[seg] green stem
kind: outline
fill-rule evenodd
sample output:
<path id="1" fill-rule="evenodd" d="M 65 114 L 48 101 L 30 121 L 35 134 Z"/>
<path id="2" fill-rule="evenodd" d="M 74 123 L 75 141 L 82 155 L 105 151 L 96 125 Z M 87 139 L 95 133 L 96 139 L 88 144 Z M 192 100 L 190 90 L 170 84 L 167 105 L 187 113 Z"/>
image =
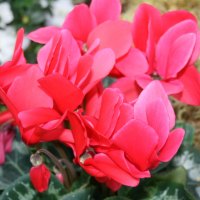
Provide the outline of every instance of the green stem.
<path id="1" fill-rule="evenodd" d="M 52 153 L 45 149 L 41 149 L 36 152 L 37 153 L 39 154 L 42 153 L 48 156 L 59 170 L 63 176 L 64 180 L 64 185 L 68 190 L 70 187 L 70 185 L 68 177 L 66 172 L 62 165 L 59 161 Z"/>

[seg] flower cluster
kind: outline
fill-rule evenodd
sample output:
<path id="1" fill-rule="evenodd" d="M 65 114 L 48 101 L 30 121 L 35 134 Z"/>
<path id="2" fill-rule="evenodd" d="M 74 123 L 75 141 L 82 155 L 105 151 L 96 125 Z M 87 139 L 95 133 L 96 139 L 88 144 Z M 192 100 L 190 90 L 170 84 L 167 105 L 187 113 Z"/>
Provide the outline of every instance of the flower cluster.
<path id="1" fill-rule="evenodd" d="M 27 63 L 21 47 L 24 36 L 23 28 L 19 30 L 12 60 L 1 66 L 0 71 L 0 97 L 9 109 L 19 127 L 23 141 L 29 145 L 57 140 L 61 142 L 72 149 L 75 157 L 74 162 L 82 167 L 86 172 L 95 177 L 97 181 L 104 183 L 110 188 L 115 191 L 119 189 L 121 185 L 135 186 L 139 184 L 140 179 L 150 177 L 150 170 L 154 169 L 162 162 L 168 162 L 176 153 L 182 142 L 184 135 L 184 130 L 180 128 L 175 128 L 175 114 L 167 95 L 171 95 L 181 101 L 193 105 L 200 105 L 200 74 L 194 66 L 200 52 L 200 34 L 196 19 L 192 14 L 186 11 L 173 11 L 162 14 L 155 8 L 147 4 L 140 5 L 135 14 L 133 22 L 124 21 L 120 19 L 121 5 L 119 0 L 93 0 L 90 6 L 83 4 L 77 5 L 67 16 L 62 26 L 57 28 L 53 26 L 41 28 L 30 33 L 27 38 L 44 45 L 37 54 L 37 63 L 33 64 Z M 105 89 L 101 81 L 108 76 L 116 78 L 116 82 Z M 46 186 L 40 180 L 33 183 L 39 192 L 45 190 Z M 41 170 L 48 171 L 42 164 Z M 47 172 L 47 185 L 50 176 Z M 35 168 L 30 172 L 35 173 Z"/>

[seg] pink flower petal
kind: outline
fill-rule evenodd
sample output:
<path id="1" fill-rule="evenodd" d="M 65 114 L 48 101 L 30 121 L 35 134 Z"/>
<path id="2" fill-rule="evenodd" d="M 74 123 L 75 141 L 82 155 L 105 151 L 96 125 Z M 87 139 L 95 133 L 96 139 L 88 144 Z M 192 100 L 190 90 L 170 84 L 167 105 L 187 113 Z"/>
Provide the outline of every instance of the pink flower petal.
<path id="1" fill-rule="evenodd" d="M 81 154 L 83 154 L 85 149 L 87 146 L 87 133 L 84 125 L 80 117 L 77 113 L 73 113 L 69 112 L 68 115 L 68 116 L 70 123 L 75 144 L 75 152 L 77 157 L 81 156 Z"/>
<path id="2" fill-rule="evenodd" d="M 162 100 L 162 101 L 166 108 L 167 112 L 169 116 L 169 125 L 170 129 L 174 127 L 175 123 L 175 115 L 172 106 L 164 89 L 161 85 L 159 81 L 153 81 L 145 88 L 139 96 L 134 106 L 134 114 L 135 118 L 140 119 L 141 119 L 146 122 L 148 122 L 147 115 L 147 111 L 146 109 L 150 103 L 157 101 L 158 99 Z"/>
<path id="3" fill-rule="evenodd" d="M 101 133 L 103 135 L 108 138 L 110 137 L 114 129 L 118 118 L 120 113 L 120 107 L 123 101 L 123 98 L 119 91 L 115 89 L 106 89 L 103 94 L 102 97 L 100 112 L 99 118 L 96 126 L 95 129 Z M 106 120 L 106 124 L 105 122 Z"/>
<path id="4" fill-rule="evenodd" d="M 151 176 L 149 171 L 141 171 L 136 168 L 133 164 L 128 161 L 128 159 L 126 159 L 125 153 L 123 151 L 119 150 L 112 150 L 107 153 L 108 155 L 115 163 L 117 165 L 125 171 L 129 173 L 131 173 L 129 174 L 136 178 L 144 178 L 149 177 Z"/>
<path id="5" fill-rule="evenodd" d="M 91 89 L 100 81 L 108 75 L 112 69 L 115 63 L 115 57 L 113 51 L 110 49 L 103 49 L 101 50 L 100 50 L 94 55 L 93 60 L 93 65 L 92 65 L 90 74 L 88 79 L 87 80 L 87 85 L 83 89 L 84 93 L 86 93 Z"/>
<path id="6" fill-rule="evenodd" d="M 184 137 L 184 133 L 185 133 L 183 129 L 179 128 L 178 128 L 174 130 L 170 133 L 168 138 L 165 144 L 159 153 L 158 157 L 160 161 L 165 162 L 167 162 L 172 159 L 172 158 L 177 152 L 182 142 Z"/>
<path id="7" fill-rule="evenodd" d="M 23 65 L 11 66 L 13 67 L 4 66 L 0 67 L 0 85 L 2 88 L 7 87 L 11 84 L 16 77 L 19 77 L 26 73 L 29 68 L 32 66 L 28 64 L 21 64 Z"/>
<path id="8" fill-rule="evenodd" d="M 163 87 L 165 91 L 168 95 L 175 94 L 176 94 L 182 91 L 183 90 L 183 86 L 181 82 L 181 81 L 174 79 L 171 79 L 167 80 L 159 80 L 159 81 Z M 144 89 L 149 83 L 153 81 L 153 78 L 149 75 L 146 74 L 138 76 L 136 80 L 139 86 Z"/>
<path id="9" fill-rule="evenodd" d="M 192 55 L 188 64 L 189 65 L 193 65 L 196 61 L 198 58 L 200 54 L 200 31 L 198 31 L 196 37 L 196 42 Z"/>
<path id="10" fill-rule="evenodd" d="M 158 10 L 152 6 L 145 3 L 142 3 L 136 11 L 133 22 L 132 29 L 133 35 L 133 39 L 135 47 L 141 50 L 146 53 L 147 53 L 147 58 L 151 60 L 154 55 L 154 52 L 155 44 L 158 40 L 161 34 L 161 15 L 159 11 L 160 10 Z"/>
<path id="11" fill-rule="evenodd" d="M 186 65 L 190 59 L 190 58 L 192 55 L 194 48 L 196 40 L 196 35 L 192 33 L 191 33 L 180 36 L 176 41 L 175 41 L 171 48 L 169 56 L 168 64 L 165 77 L 175 77 L 179 71 L 181 71 Z"/>
<path id="12" fill-rule="evenodd" d="M 15 47 L 12 59 L 12 64 L 15 65 L 24 64 L 26 63 L 26 59 L 25 59 L 22 47 L 24 36 L 24 29 L 21 28 L 17 33 L 17 41 L 16 39 Z"/>
<path id="13" fill-rule="evenodd" d="M 178 80 L 183 84 L 183 88 L 182 92 L 177 95 L 175 95 L 176 98 L 181 101 L 188 104 L 195 105 L 200 105 L 200 74 L 197 69 L 193 66 L 189 66 L 180 74 L 179 75 Z"/>
<path id="14" fill-rule="evenodd" d="M 100 42 L 99 49 L 107 48 L 111 48 L 114 52 L 116 56 L 116 58 L 119 58 L 126 54 L 129 50 L 132 44 L 131 27 L 130 23 L 124 21 L 120 21 L 119 20 L 115 21 L 108 21 L 98 26 L 91 32 L 87 41 L 88 47 L 90 47 L 96 39 L 100 38 Z"/>
<path id="15" fill-rule="evenodd" d="M 127 124 L 120 129 L 113 137 L 113 144 L 125 152 L 125 154 L 128 158 L 138 169 L 143 171 L 148 169 L 151 164 L 149 161 L 152 153 L 156 147 L 158 142 L 158 138 L 157 134 L 151 127 L 144 123 L 138 120 L 130 120 Z"/>
<path id="16" fill-rule="evenodd" d="M 31 40 L 38 43 L 45 44 L 55 35 L 61 30 L 60 28 L 53 26 L 50 26 L 46 27 L 40 28 L 36 30 L 31 32 L 32 33 L 29 33 L 27 37 Z"/>
<path id="17" fill-rule="evenodd" d="M 185 20 L 193 20 L 196 24 L 197 20 L 196 17 L 192 14 L 189 12 L 185 10 L 178 10 L 174 11 L 166 12 L 166 13 L 162 15 L 163 27 L 163 32 L 167 31 L 168 29 L 177 24 Z"/>
<path id="18" fill-rule="evenodd" d="M 169 116 L 165 106 L 161 98 L 159 98 L 152 101 L 150 101 L 149 104 L 146 105 L 146 116 L 147 120 L 146 123 L 154 129 L 158 135 L 158 142 L 157 149 L 159 150 L 162 148 L 166 141 L 170 130 L 169 127 Z M 134 118 L 142 121 L 144 120 L 137 115 Z"/>
<path id="19" fill-rule="evenodd" d="M 144 73 L 147 72 L 149 66 L 146 58 L 143 53 L 139 50 L 135 48 L 131 48 L 131 49 L 128 54 L 124 56 L 124 57 L 117 61 L 116 66 L 116 67 L 123 75 L 127 77 L 134 78 L 134 77 Z"/>
<path id="20" fill-rule="evenodd" d="M 197 25 L 191 20 L 185 20 L 172 27 L 163 35 L 162 36 L 159 41 L 156 50 L 156 68 L 159 75 L 163 78 L 171 78 L 171 73 L 174 77 L 178 71 L 180 71 L 189 60 L 188 61 L 189 54 L 191 57 L 191 52 L 193 52 L 195 39 L 193 34 L 196 34 L 197 30 Z M 175 66 L 178 62 L 178 67 L 172 68 L 169 64 L 169 62 L 173 62 Z M 179 48 L 178 52 L 176 52 L 175 48 Z M 185 46 L 185 41 L 187 47 L 186 49 L 184 48 Z M 177 56 L 173 58 L 172 57 L 177 54 Z M 171 69 L 170 73 L 169 74 L 168 70 Z M 184 45 L 180 45 L 183 43 L 184 41 Z M 186 52 L 186 55 L 184 55 L 184 52 Z M 187 53 L 187 49 L 189 47 L 188 51 Z M 185 40 L 189 39 L 189 41 Z M 181 46 L 182 48 L 179 47 Z"/>
<path id="21" fill-rule="evenodd" d="M 133 119 L 134 113 L 133 107 L 132 105 L 127 103 L 123 103 L 120 107 L 120 114 L 118 118 L 114 132 L 116 132 L 126 124 L 129 120 Z"/>
<path id="22" fill-rule="evenodd" d="M 19 112 L 20 111 L 40 107 L 45 107 L 52 108 L 53 106 L 53 102 L 51 98 L 39 87 L 38 81 L 43 75 L 39 68 L 36 66 L 32 66 L 27 72 L 27 73 L 22 76 L 15 79 L 14 80 L 12 84 L 8 90 L 7 95 Z"/>
<path id="23" fill-rule="evenodd" d="M 86 80 L 88 77 L 90 73 L 92 65 L 93 65 L 93 60 L 92 56 L 88 55 L 85 55 L 80 58 L 76 73 L 76 77 L 75 84 L 76 85 L 80 88 L 84 87 L 84 83 L 88 80 Z"/>
<path id="24" fill-rule="evenodd" d="M 51 74 L 56 72 L 62 74 L 60 75 L 68 76 L 72 76 L 76 70 L 79 60 L 81 55 L 80 50 L 76 41 L 68 30 L 63 30 L 58 33 L 42 48 L 40 50 L 38 54 L 38 63 L 40 67 L 44 72 L 46 74 Z"/>
<path id="25" fill-rule="evenodd" d="M 44 108 L 37 108 L 33 109 L 20 112 L 18 115 L 19 118 L 24 129 L 25 128 L 26 128 L 43 124 L 43 123 L 58 119 L 61 117 L 54 109 Z"/>
<path id="26" fill-rule="evenodd" d="M 93 166 L 101 171 L 107 176 L 112 179 L 124 185 L 131 186 L 137 186 L 139 183 L 139 179 L 135 178 L 125 171 L 118 166 L 106 155 L 102 153 L 100 153 L 96 155 L 95 156 L 93 159 L 89 159 L 87 163 L 88 166 L 89 164 Z"/>
<path id="27" fill-rule="evenodd" d="M 67 109 L 68 110 L 72 111 L 77 108 L 77 106 L 81 104 L 83 99 L 83 95 L 82 91 L 65 78 L 62 76 L 58 74 L 54 74 L 56 75 L 52 75 L 46 76 L 46 77 L 39 80 L 39 82 L 41 86 L 53 99 L 57 105 L 60 111 L 64 113 Z"/>
<path id="28" fill-rule="evenodd" d="M 90 11 L 87 5 L 83 4 L 79 4 L 81 5 L 76 6 L 68 15 L 63 25 L 64 30 L 65 29 L 68 29 L 77 40 L 80 40 L 84 42 L 87 40 L 89 34 L 93 29 L 96 25 L 96 21 L 94 16 Z"/>
<path id="29" fill-rule="evenodd" d="M 115 20 L 119 19 L 121 12 L 121 5 L 120 0 L 108 0 L 110 1 L 104 0 L 94 0 L 91 2 L 90 9 L 90 10 L 96 18 L 98 24 L 105 22 L 103 21 L 111 20 Z"/>
<path id="30" fill-rule="evenodd" d="M 142 90 L 140 88 L 137 84 L 135 80 L 128 78 L 121 78 L 119 79 L 110 86 L 112 88 L 116 88 L 120 89 L 120 90 L 123 94 L 127 102 L 131 102 L 135 100 L 139 95 Z"/>

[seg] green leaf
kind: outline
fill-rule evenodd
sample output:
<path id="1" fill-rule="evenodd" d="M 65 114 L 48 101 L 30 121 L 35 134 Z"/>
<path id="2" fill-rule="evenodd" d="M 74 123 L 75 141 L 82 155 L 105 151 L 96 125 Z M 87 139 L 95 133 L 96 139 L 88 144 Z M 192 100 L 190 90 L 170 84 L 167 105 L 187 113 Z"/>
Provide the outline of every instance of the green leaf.
<path id="1" fill-rule="evenodd" d="M 189 192 L 183 185 L 171 182 L 166 182 L 162 181 L 164 182 L 158 182 L 160 183 L 156 186 L 158 187 L 150 187 L 145 189 L 147 189 L 149 194 L 147 198 L 144 199 L 146 200 L 181 200 L 179 199 L 188 200 L 195 200 L 194 196 L 190 193 Z"/>
<path id="2" fill-rule="evenodd" d="M 180 121 L 179 121 L 177 122 L 176 123 L 176 127 L 179 128 L 183 128 L 185 130 L 185 134 L 184 138 L 183 145 L 188 146 L 192 146 L 194 143 L 194 139 L 195 131 L 192 125 L 191 124 Z"/>
<path id="3" fill-rule="evenodd" d="M 19 177 L 22 176 L 28 172 L 31 166 L 31 164 L 29 160 L 30 155 L 29 151 L 23 142 L 18 139 L 15 138 L 12 148 L 12 152 L 6 155 L 6 162 L 1 166 L 0 167 L 0 190 L 4 190 L 6 188 L 14 181 Z"/>
<path id="4" fill-rule="evenodd" d="M 108 87 L 117 80 L 115 78 L 107 77 L 103 79 L 103 84 L 104 88 Z"/>
<path id="5" fill-rule="evenodd" d="M 63 185 L 53 176 L 51 178 L 48 191 L 42 193 L 38 193 L 32 186 L 30 182 L 29 174 L 27 174 L 19 178 L 5 190 L 2 194 L 0 198 L 0 200 L 45 200 L 60 200 L 63 195 L 66 194 L 66 191 Z"/>
<path id="6" fill-rule="evenodd" d="M 163 172 L 154 176 L 154 179 L 166 181 L 175 183 L 179 184 L 186 185 L 187 178 L 187 174 L 186 170 L 182 167 L 177 167 L 179 168 L 176 168 L 167 172 Z"/>
<path id="7" fill-rule="evenodd" d="M 62 198 L 61 200 L 88 200 L 92 199 L 93 193 L 94 195 L 95 188 L 94 186 L 90 186 L 92 187 L 81 188 L 69 193 L 63 197 Z"/>

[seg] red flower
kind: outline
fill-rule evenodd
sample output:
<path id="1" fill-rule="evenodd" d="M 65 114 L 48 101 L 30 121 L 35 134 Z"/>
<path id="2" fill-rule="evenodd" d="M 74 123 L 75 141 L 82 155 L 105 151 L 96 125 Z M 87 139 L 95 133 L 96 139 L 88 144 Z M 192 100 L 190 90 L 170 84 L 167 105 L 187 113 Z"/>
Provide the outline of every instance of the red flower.
<path id="1" fill-rule="evenodd" d="M 35 166 L 30 169 L 30 178 L 31 182 L 36 190 L 39 192 L 43 192 L 47 190 L 48 188 L 49 183 L 51 174 L 49 170 L 45 165 L 46 164 L 40 164 L 39 166 Z"/>
<path id="2" fill-rule="evenodd" d="M 68 29 L 77 40 L 85 43 L 90 33 L 97 25 L 109 20 L 118 20 L 120 17 L 121 9 L 121 5 L 119 0 L 93 0 L 91 3 L 90 7 L 84 4 L 77 5 L 69 14 L 66 18 L 61 28 L 53 27 L 52 26 L 48 27 L 41 28 L 35 31 L 31 32 L 28 36 L 31 40 L 44 44 L 48 42 L 54 35 L 62 29 Z"/>
<path id="3" fill-rule="evenodd" d="M 18 33 L 14 55 L 19 55 L 19 57 L 13 56 L 13 60 L 5 64 L 1 67 L 0 74 L 1 79 L 0 84 L 0 97 L 9 109 L 13 116 L 18 126 L 19 126 L 22 138 L 26 144 L 34 144 L 43 141 L 59 140 L 61 136 L 67 134 L 62 125 L 62 123 L 65 118 L 67 110 L 74 110 L 78 105 L 82 103 L 83 96 L 82 91 L 75 86 L 69 81 L 63 77 L 59 77 L 56 75 L 51 78 L 50 75 L 47 79 L 39 81 L 39 80 L 44 78 L 44 74 L 38 66 L 39 65 L 32 65 L 24 63 L 23 59 L 17 60 L 23 53 L 21 46 L 23 39 L 23 32 L 21 29 Z M 67 103 L 66 99 L 69 99 L 70 95 L 70 99 Z M 59 85 L 63 85 L 64 89 Z M 54 83 L 52 86 L 52 79 Z M 43 66 L 41 63 L 41 69 Z"/>
<path id="4" fill-rule="evenodd" d="M 134 100 L 140 91 L 139 86 L 144 89 L 151 81 L 158 79 L 165 89 L 168 95 L 172 95 L 182 102 L 193 105 L 200 105 L 200 74 L 194 65 L 200 53 L 200 32 L 196 18 L 190 13 L 186 11 L 174 11 L 168 12 L 162 15 L 157 9 L 150 5 L 144 3 L 140 5 L 135 14 L 132 26 L 132 32 L 134 47 L 128 54 L 116 63 L 116 68 L 125 78 L 121 80 L 120 79 L 111 87 L 119 87 L 127 96 L 127 100 Z"/>
<path id="5" fill-rule="evenodd" d="M 137 186 L 139 182 L 140 178 L 150 177 L 149 170 L 154 168 L 161 162 L 169 161 L 176 153 L 183 139 L 184 133 L 183 129 L 176 129 L 170 132 L 174 125 L 175 116 L 171 105 L 164 91 L 159 82 L 153 82 L 143 91 L 133 106 L 124 102 L 122 94 L 118 90 L 112 89 L 106 89 L 101 97 L 100 104 L 96 102 L 95 112 L 94 116 L 81 116 L 80 113 L 69 113 L 68 116 L 71 124 L 74 141 L 74 151 L 77 163 L 98 180 L 105 183 L 114 190 L 118 189 L 120 184 L 131 186 Z"/>
<path id="6" fill-rule="evenodd" d="M 35 31 L 31 32 L 28 36 L 33 41 L 45 44 L 52 38 L 60 32 L 67 30 L 70 32 L 77 42 L 79 46 L 80 50 L 82 54 L 93 54 L 102 49 L 107 48 L 111 48 L 115 54 L 116 59 L 123 57 L 130 49 L 132 45 L 131 27 L 131 23 L 121 20 L 120 21 L 121 5 L 119 0 L 92 0 L 90 7 L 84 4 L 77 5 L 68 15 L 62 27 L 61 28 L 53 27 L 49 27 L 41 28 Z"/>

